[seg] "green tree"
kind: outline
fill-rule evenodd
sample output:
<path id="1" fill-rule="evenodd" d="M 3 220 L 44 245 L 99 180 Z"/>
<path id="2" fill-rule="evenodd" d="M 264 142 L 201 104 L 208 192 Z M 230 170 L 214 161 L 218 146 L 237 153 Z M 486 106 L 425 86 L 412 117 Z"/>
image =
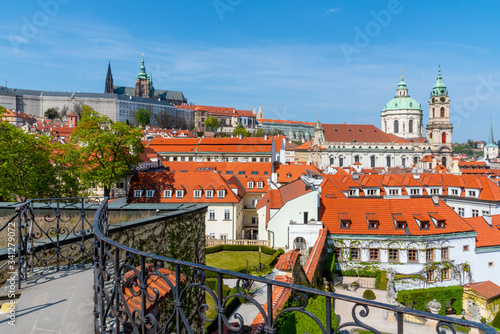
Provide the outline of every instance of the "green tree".
<path id="1" fill-rule="evenodd" d="M 500 312 L 497 312 L 497 313 L 494 318 L 491 324 L 493 326 L 498 329 L 500 329 Z"/>
<path id="2" fill-rule="evenodd" d="M 0 106 L 0 115 L 2 115 L 6 113 L 6 108 L 1 105 Z"/>
<path id="3" fill-rule="evenodd" d="M 57 108 L 49 108 L 45 111 L 44 115 L 46 118 L 52 120 L 58 118 L 58 112 Z"/>
<path id="4" fill-rule="evenodd" d="M 213 131 L 217 131 L 217 130 L 220 126 L 220 124 L 216 117 L 212 116 L 210 116 L 206 118 L 205 122 L 205 126 L 209 129 Z"/>
<path id="5" fill-rule="evenodd" d="M 30 198 L 38 198 L 72 196 L 76 196 L 81 189 L 76 174 L 71 171 L 71 164 L 65 160 L 63 152 L 66 148 L 58 144 L 52 143 L 49 137 L 30 134 L 14 126 L 4 122 L 0 122 L 0 196 L 5 200 L 17 200 L 24 201 Z"/>
<path id="6" fill-rule="evenodd" d="M 265 132 L 264 129 L 260 128 L 255 132 L 255 137 L 263 137 L 265 136 Z"/>
<path id="7" fill-rule="evenodd" d="M 233 131 L 233 135 L 236 136 L 243 135 L 241 136 L 246 137 L 250 136 L 250 135 L 249 131 L 245 129 L 241 123 L 239 124 L 238 124 L 237 128 Z"/>
<path id="8" fill-rule="evenodd" d="M 151 112 L 148 110 L 143 108 L 139 108 L 136 112 L 135 117 L 137 124 L 143 126 L 150 125 L 151 119 Z"/>
<path id="9" fill-rule="evenodd" d="M 84 110 L 82 118 L 71 135 L 70 142 L 77 147 L 80 177 L 86 184 L 93 185 L 99 185 L 103 187 L 105 196 L 109 196 L 112 185 L 118 182 L 129 173 L 132 167 L 140 162 L 139 154 L 143 152 L 144 148 L 141 140 L 142 132 L 139 128 L 135 128 L 122 122 L 112 122 L 108 117 L 100 115 L 92 110 Z"/>

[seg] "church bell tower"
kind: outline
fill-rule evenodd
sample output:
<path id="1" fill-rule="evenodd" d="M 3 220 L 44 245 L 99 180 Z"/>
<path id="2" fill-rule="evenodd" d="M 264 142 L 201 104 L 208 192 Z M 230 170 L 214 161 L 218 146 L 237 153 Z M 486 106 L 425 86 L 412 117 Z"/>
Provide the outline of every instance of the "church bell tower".
<path id="1" fill-rule="evenodd" d="M 110 62 L 108 64 L 108 68 L 105 85 L 105 92 L 103 93 L 109 94 L 113 94 L 114 92 L 113 79 L 111 71 Z"/>
<path id="2" fill-rule="evenodd" d="M 431 149 L 434 155 L 440 159 L 442 164 L 446 167 L 449 167 L 452 163 L 452 133 L 453 127 L 450 121 L 450 102 L 447 89 L 442 80 L 441 69 L 439 69 L 435 85 L 432 90 L 429 102 L 429 123 L 426 128 L 426 137 L 431 146 Z"/>

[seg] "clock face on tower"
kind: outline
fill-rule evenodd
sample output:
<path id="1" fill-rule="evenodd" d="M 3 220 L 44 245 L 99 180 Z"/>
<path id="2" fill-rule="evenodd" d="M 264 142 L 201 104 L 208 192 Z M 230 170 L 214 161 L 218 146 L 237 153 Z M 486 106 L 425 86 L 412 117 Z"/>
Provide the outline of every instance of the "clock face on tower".
<path id="1" fill-rule="evenodd" d="M 446 100 L 446 98 L 445 97 L 441 97 L 440 100 L 441 102 L 445 102 Z"/>

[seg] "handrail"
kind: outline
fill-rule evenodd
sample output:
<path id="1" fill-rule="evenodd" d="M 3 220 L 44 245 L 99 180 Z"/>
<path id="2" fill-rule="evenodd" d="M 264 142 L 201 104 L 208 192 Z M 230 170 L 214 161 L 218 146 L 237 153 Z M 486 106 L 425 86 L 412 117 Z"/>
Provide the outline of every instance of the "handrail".
<path id="1" fill-rule="evenodd" d="M 114 318 L 114 331 L 119 331 L 120 324 L 131 326 L 135 334 L 153 329 L 151 333 L 162 330 L 175 323 L 178 334 L 181 324 L 190 329 L 183 310 L 182 296 L 187 289 L 194 287 L 202 288 L 210 293 L 216 304 L 217 316 L 214 320 L 202 317 L 205 322 L 218 321 L 220 334 L 222 325 L 234 330 L 243 327 L 243 319 L 239 316 L 236 327 L 229 323 L 223 311 L 230 297 L 241 297 L 254 304 L 262 315 L 265 323 L 265 333 L 275 333 L 275 320 L 285 312 L 296 311 L 307 314 L 317 323 L 324 333 L 332 333 L 331 322 L 325 329 L 317 317 L 305 310 L 309 295 L 325 296 L 327 309 L 333 308 L 332 301 L 339 300 L 354 303 L 352 310 L 353 322 L 340 324 L 335 333 L 346 327 L 360 327 L 378 334 L 376 329 L 362 322 L 358 317 L 367 317 L 371 307 L 392 312 L 397 316 L 398 333 L 403 333 L 403 315 L 407 314 L 436 321 L 436 332 L 441 333 L 446 328 L 456 333 L 453 324 L 463 326 L 477 328 L 488 334 L 496 334 L 496 329 L 485 324 L 462 320 L 425 312 L 320 290 L 299 285 L 258 277 L 200 264 L 170 258 L 138 250 L 121 244 L 107 237 L 107 197 L 99 207 L 94 217 L 93 227 L 96 240 L 95 245 L 94 287 L 95 293 L 95 332 L 107 332 L 108 324 L 105 320 L 109 317 Z M 151 294 L 149 284 L 151 276 L 161 278 L 171 287 L 174 298 L 174 308 L 172 316 L 166 324 L 158 324 L 158 319 L 148 312 L 146 300 L 158 300 L 158 292 Z M 140 260 L 140 271 L 130 264 L 125 266 L 135 272 L 136 280 L 133 284 L 137 289 L 133 295 L 141 297 L 143 301 L 140 310 L 132 311 L 125 300 L 122 291 L 124 285 L 123 278 L 124 274 L 119 256 L 123 252 L 132 260 L 136 255 Z M 273 318 L 272 301 L 272 287 L 281 287 L 299 294 L 306 301 L 304 306 L 283 310 Z M 237 293 L 223 299 L 204 284 L 207 271 L 217 273 L 218 291 L 222 291 L 222 277 L 226 275 L 237 277 Z M 262 283 L 268 287 L 267 300 L 267 310 L 242 290 L 251 281 Z M 191 284 L 180 290 L 181 281 L 180 274 L 181 266 L 192 267 L 200 282 Z M 161 273 L 159 264 L 164 262 L 176 265 L 175 282 Z M 153 262 L 153 271 L 146 273 L 146 258 Z M 114 281 L 114 289 L 105 286 L 105 280 Z M 116 253 L 112 255 L 113 247 Z M 111 268 L 116 271 L 111 274 Z M 328 318 L 331 312 L 326 312 Z"/>

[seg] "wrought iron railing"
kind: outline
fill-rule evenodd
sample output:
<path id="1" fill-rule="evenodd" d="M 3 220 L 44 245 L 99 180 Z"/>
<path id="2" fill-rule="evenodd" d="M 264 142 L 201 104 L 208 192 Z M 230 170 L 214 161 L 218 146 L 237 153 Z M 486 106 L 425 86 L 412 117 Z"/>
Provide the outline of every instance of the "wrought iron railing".
<path id="1" fill-rule="evenodd" d="M 404 317 L 413 316 L 435 322 L 434 330 L 440 334 L 457 332 L 454 326 L 472 327 L 488 334 L 496 333 L 495 329 L 485 324 L 447 317 L 334 293 L 211 267 L 169 258 L 137 250 L 118 243 L 108 237 L 107 208 L 107 200 L 103 200 L 94 218 L 95 241 L 94 246 L 94 297 L 95 333 L 179 333 L 183 332 L 194 333 L 203 332 L 205 323 L 217 323 L 218 333 L 222 333 L 224 327 L 234 332 L 242 329 L 245 324 L 241 315 L 235 313 L 236 322 L 230 322 L 225 312 L 231 299 L 235 297 L 243 298 L 262 315 L 262 331 L 266 333 L 278 333 L 278 320 L 290 312 L 299 312 L 307 315 L 316 323 L 322 333 L 337 333 L 348 328 L 360 328 L 376 333 L 382 333 L 373 324 L 373 319 L 369 318 L 371 309 L 380 309 L 394 315 L 397 333 L 404 333 Z M 324 320 L 305 309 L 309 299 L 315 296 L 325 296 L 325 310 L 334 310 L 336 301 L 344 301 L 354 304 L 351 311 L 353 321 L 339 323 L 337 327 L 332 326 L 331 312 L 327 312 Z M 273 289 L 279 287 L 291 290 L 300 306 L 286 308 L 273 314 Z M 245 291 L 253 282 L 258 282 L 267 287 L 267 308 Z M 218 291 L 223 291 L 223 278 L 229 276 L 236 278 L 237 292 L 225 298 Z M 210 274 L 216 277 L 216 292 L 207 285 L 207 278 Z M 211 301 L 216 313 L 213 317 L 208 317 L 209 304 L 205 297 Z M 201 294 L 202 300 L 195 298 Z"/>
<path id="2" fill-rule="evenodd" d="M 59 270 L 61 265 L 69 265 L 93 261 L 93 216 L 104 198 L 91 197 L 93 198 L 65 198 L 29 200 L 16 207 L 15 213 L 0 229 L 1 237 L 6 237 L 7 245 L 10 250 L 15 249 L 15 258 L 17 259 L 18 287 L 21 288 L 21 284 L 35 268 L 44 268 L 53 266 L 55 270 Z M 0 267 L 2 271 L 8 264 L 13 262 L 14 255 L 11 250 L 7 256 L 7 261 Z M 15 225 L 15 237 L 13 230 Z M 11 243 L 10 240 L 17 240 Z"/>

